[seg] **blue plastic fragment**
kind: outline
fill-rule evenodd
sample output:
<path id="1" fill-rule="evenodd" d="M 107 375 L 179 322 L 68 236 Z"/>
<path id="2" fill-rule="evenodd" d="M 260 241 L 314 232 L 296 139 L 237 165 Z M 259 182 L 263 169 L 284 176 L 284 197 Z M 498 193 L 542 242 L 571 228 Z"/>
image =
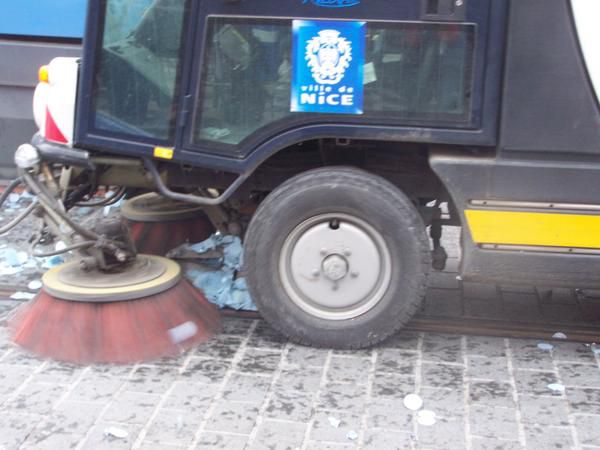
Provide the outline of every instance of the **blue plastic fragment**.
<path id="1" fill-rule="evenodd" d="M 248 292 L 244 277 L 236 278 L 236 271 L 241 269 L 243 262 L 243 247 L 239 237 L 226 235 L 214 234 L 203 242 L 185 245 L 185 249 L 201 254 L 220 248 L 223 253 L 223 258 L 203 260 L 205 267 L 203 269 L 193 268 L 186 270 L 186 276 L 195 287 L 203 291 L 207 299 L 221 308 L 230 308 L 238 310 L 245 310 L 256 311 L 257 309 Z"/>

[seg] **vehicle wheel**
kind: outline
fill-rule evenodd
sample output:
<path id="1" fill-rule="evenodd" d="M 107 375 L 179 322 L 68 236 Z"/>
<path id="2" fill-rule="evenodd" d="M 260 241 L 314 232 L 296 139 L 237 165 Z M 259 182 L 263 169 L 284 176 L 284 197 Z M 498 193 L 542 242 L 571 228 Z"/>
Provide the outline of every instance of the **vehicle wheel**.
<path id="1" fill-rule="evenodd" d="M 425 294 L 427 274 L 431 265 L 429 242 L 424 224 L 414 206 L 405 195 L 385 179 L 354 168 L 336 167 L 308 171 L 289 180 L 272 192 L 261 204 L 252 219 L 245 238 L 245 263 L 249 290 L 262 315 L 272 326 L 298 343 L 337 348 L 358 348 L 372 345 L 393 334 L 404 325 L 417 310 Z"/>

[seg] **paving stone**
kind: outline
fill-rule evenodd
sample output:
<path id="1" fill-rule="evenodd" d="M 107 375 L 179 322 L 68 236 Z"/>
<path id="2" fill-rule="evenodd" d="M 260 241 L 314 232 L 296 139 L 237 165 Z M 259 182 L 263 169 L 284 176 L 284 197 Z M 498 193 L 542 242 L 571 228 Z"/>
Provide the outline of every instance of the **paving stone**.
<path id="1" fill-rule="evenodd" d="M 247 348 L 242 359 L 237 366 L 237 370 L 244 372 L 261 373 L 268 374 L 275 371 L 281 360 L 281 351 L 274 350 Z"/>
<path id="2" fill-rule="evenodd" d="M 600 411 L 600 389 L 570 387 L 567 391 L 567 398 L 572 409 L 575 413 L 592 414 L 598 414 Z"/>
<path id="3" fill-rule="evenodd" d="M 163 408 L 183 410 L 194 412 L 198 410 L 204 410 L 209 406 L 216 394 L 215 386 L 211 385 L 183 380 L 175 382 L 163 404 Z"/>
<path id="4" fill-rule="evenodd" d="M 480 405 L 473 405 L 470 409 L 469 419 L 470 425 L 470 433 L 477 436 L 491 438 L 504 439 L 509 440 L 518 435 L 518 425 L 516 415 L 516 411 L 514 408 L 496 407 L 492 407 Z"/>
<path id="5" fill-rule="evenodd" d="M 152 394 L 129 392 L 122 392 L 111 404 L 103 416 L 104 421 L 125 423 L 138 424 L 145 424 L 152 414 L 160 398 L 159 396 Z"/>
<path id="6" fill-rule="evenodd" d="M 552 354 L 548 351 L 540 350 L 536 345 L 541 341 L 529 340 L 521 340 L 511 339 L 509 343 L 512 353 L 513 367 L 521 369 L 552 370 L 553 368 Z"/>
<path id="7" fill-rule="evenodd" d="M 519 395 L 519 408 L 521 412 L 522 421 L 526 423 L 542 425 L 569 426 L 568 414 L 569 414 L 567 401 L 562 397 L 546 397 Z"/>
<path id="8" fill-rule="evenodd" d="M 538 371 L 516 370 L 514 374 L 516 386 L 519 395 L 546 395 L 548 396 L 557 395 L 561 394 L 553 393 L 548 387 L 549 384 L 554 383 L 558 383 L 557 377 L 554 372 Z"/>
<path id="9" fill-rule="evenodd" d="M 231 362 L 227 361 L 222 361 L 215 359 L 203 359 L 195 358 L 190 361 L 190 363 L 182 374 L 182 377 L 187 377 L 197 382 L 208 383 L 220 383 L 223 379 L 228 369 L 230 368 Z"/>
<path id="10" fill-rule="evenodd" d="M 126 378 L 138 367 L 135 365 L 122 365 L 100 364 L 88 366 L 90 370 L 87 375 L 92 376 L 103 376 L 109 378 Z"/>
<path id="11" fill-rule="evenodd" d="M 380 374 L 376 374 L 373 382 L 372 395 L 376 397 L 398 398 L 403 399 L 405 395 L 415 392 L 415 377 L 385 373 Z"/>
<path id="12" fill-rule="evenodd" d="M 93 373 L 88 373 L 81 379 L 80 379 L 75 387 L 69 394 L 67 398 L 68 400 L 90 402 L 105 403 L 109 401 L 113 396 L 123 385 L 126 382 L 118 377 L 112 378 L 97 375 Z"/>
<path id="13" fill-rule="evenodd" d="M 286 337 L 271 327 L 265 321 L 259 321 L 254 331 L 248 341 L 248 346 L 252 347 L 267 348 L 279 349 L 283 348 L 288 341 Z"/>
<path id="14" fill-rule="evenodd" d="M 570 386 L 600 387 L 600 369 L 597 364 L 582 364 L 562 363 L 557 365 L 561 379 L 564 385 Z"/>
<path id="15" fill-rule="evenodd" d="M 539 426 L 533 426 L 525 425 L 525 435 L 526 445 L 528 449 L 548 449 L 552 448 L 561 449 L 571 449 L 573 446 L 573 441 L 571 431 L 569 428 L 565 427 L 561 428 L 557 427 Z"/>
<path id="16" fill-rule="evenodd" d="M 357 414 L 337 412 L 335 413 L 320 411 L 315 414 L 313 426 L 310 432 L 310 440 L 319 441 L 328 441 L 344 443 L 348 444 L 347 432 L 352 431 L 359 432 L 361 424 L 361 417 Z M 329 416 L 341 421 L 338 428 L 333 427 L 328 420 Z"/>
<path id="17" fill-rule="evenodd" d="M 241 401 L 261 403 L 269 390 L 271 383 L 271 378 L 262 376 L 242 374 L 235 372 L 229 380 L 224 389 L 223 398 L 233 401 Z"/>
<path id="18" fill-rule="evenodd" d="M 575 423 L 580 443 L 584 445 L 593 445 L 600 446 L 600 415 L 575 415 Z"/>
<path id="19" fill-rule="evenodd" d="M 194 450 L 212 450 L 216 449 L 237 450 L 245 450 L 248 439 L 248 436 L 244 436 L 209 432 L 202 432 L 200 438 L 197 444 L 194 448 Z"/>
<path id="20" fill-rule="evenodd" d="M 219 403 L 213 412 L 206 426 L 207 430 L 211 431 L 228 432 L 242 434 L 249 434 L 252 430 L 258 414 L 259 408 L 253 404 L 228 401 L 224 401 Z"/>
<path id="21" fill-rule="evenodd" d="M 318 408 L 328 410 L 346 411 L 351 412 L 361 413 L 365 407 L 366 397 L 366 386 L 362 385 L 358 385 L 334 383 L 328 383 L 321 392 L 319 397 Z"/>
<path id="22" fill-rule="evenodd" d="M 426 334 L 423 338 L 423 359 L 428 361 L 437 362 L 444 362 L 463 363 L 463 356 L 461 350 L 461 343 L 462 337 L 454 335 L 430 334 Z"/>
<path id="23" fill-rule="evenodd" d="M 40 421 L 41 421 L 42 417 L 29 414 L 21 414 L 13 411 L 5 412 L 4 411 L 0 413 L 0 448 L 13 449 L 17 449 L 26 439 Z"/>
<path id="24" fill-rule="evenodd" d="M 256 321 L 252 319 L 247 319 L 235 317 L 221 317 L 221 325 L 222 327 L 221 334 L 231 335 L 238 336 L 245 336 L 251 327 Z"/>
<path id="25" fill-rule="evenodd" d="M 391 348 L 384 348 L 379 350 L 376 362 L 376 372 L 389 372 L 401 375 L 416 375 L 416 366 L 418 354 L 414 352 L 401 349 Z"/>
<path id="26" fill-rule="evenodd" d="M 77 365 L 51 361 L 45 365 L 41 372 L 35 374 L 32 381 L 35 382 L 62 384 L 71 384 L 81 375 L 84 369 L 83 367 Z"/>
<path id="27" fill-rule="evenodd" d="M 430 446 L 434 448 L 445 449 L 462 449 L 466 447 L 465 426 L 463 420 L 439 418 L 433 426 L 426 426 L 418 425 L 417 430 L 418 441 L 420 446 Z"/>
<path id="28" fill-rule="evenodd" d="M 362 383 L 366 383 L 368 379 L 371 363 L 369 359 L 349 357 L 333 356 L 327 372 L 327 378 L 332 381 L 337 382 Z"/>
<path id="29" fill-rule="evenodd" d="M 369 348 L 365 349 L 332 349 L 332 356 L 344 356 L 358 358 L 369 359 L 372 357 L 373 349 Z"/>
<path id="30" fill-rule="evenodd" d="M 468 355 L 480 356 L 492 358 L 506 357 L 505 344 L 504 346 L 505 339 L 497 337 L 477 336 L 466 336 L 467 346 L 466 351 Z"/>
<path id="31" fill-rule="evenodd" d="M 33 434 L 33 439 L 45 440 L 49 435 L 56 434 L 60 434 L 77 435 L 82 436 L 86 434 L 99 417 L 103 408 L 103 404 L 66 401 L 61 403 L 57 409 L 52 411 L 46 415 L 42 422 L 37 426 Z"/>
<path id="32" fill-rule="evenodd" d="M 168 356 L 152 360 L 151 363 L 152 366 L 168 366 L 173 367 L 182 368 L 186 362 L 187 358 L 191 356 L 193 352 L 188 350 L 181 353 L 175 356 Z"/>
<path id="33" fill-rule="evenodd" d="M 369 406 L 368 428 L 383 428 L 398 431 L 412 431 L 413 416 L 413 412 L 407 409 L 396 400 L 390 400 L 379 398 L 373 398 Z"/>
<path id="34" fill-rule="evenodd" d="M 137 438 L 141 430 L 141 425 L 105 422 L 102 422 L 95 425 L 92 429 L 87 439 L 81 448 L 87 450 L 129 450 Z M 110 427 L 116 427 L 125 431 L 129 434 L 124 438 L 118 438 L 108 434 L 104 431 Z"/>
<path id="35" fill-rule="evenodd" d="M 179 368 L 170 366 L 161 366 L 157 367 L 149 366 L 140 366 L 132 373 L 131 377 L 125 384 L 125 390 L 135 392 L 140 392 L 154 394 L 164 394 L 173 384 L 179 376 Z"/>
<path id="36" fill-rule="evenodd" d="M 582 343 L 558 341 L 555 340 L 551 342 L 554 346 L 552 352 L 552 356 L 555 361 L 562 362 L 567 361 L 581 363 L 595 363 L 595 355 L 591 348 Z"/>
<path id="37" fill-rule="evenodd" d="M 194 351 L 194 356 L 213 358 L 224 360 L 229 360 L 233 358 L 237 352 L 243 340 L 242 336 L 233 336 L 225 334 L 221 334 L 214 337 L 207 342 L 196 347 Z"/>
<path id="38" fill-rule="evenodd" d="M 47 414 L 55 405 L 64 393 L 66 388 L 61 385 L 57 385 L 37 383 L 28 383 L 24 389 L 13 400 L 6 403 L 6 408 L 18 412 L 24 412 L 36 414 Z"/>
<path id="39" fill-rule="evenodd" d="M 20 450 L 55 450 L 59 449 L 62 450 L 75 449 L 85 436 L 81 435 L 77 435 L 61 433 L 55 433 L 51 434 L 37 435 L 38 434 L 30 435 L 20 448 Z"/>
<path id="40" fill-rule="evenodd" d="M 501 357 L 495 357 L 487 358 L 489 357 L 468 356 L 468 362 L 466 372 L 468 377 L 473 378 L 495 380 L 501 381 L 509 378 L 508 363 L 507 358 Z"/>
<path id="41" fill-rule="evenodd" d="M 286 367 L 281 372 L 276 384 L 277 389 L 296 390 L 306 392 L 316 392 L 320 385 L 322 377 L 323 369 L 314 367 L 299 368 L 295 367 Z"/>
<path id="42" fill-rule="evenodd" d="M 264 420 L 259 427 L 256 439 L 252 445 L 252 449 L 257 449 L 292 450 L 300 448 L 303 442 L 308 423 L 292 422 L 283 422 L 271 420 Z"/>
<path id="43" fill-rule="evenodd" d="M 24 366 L 17 366 L 5 364 L 0 364 L 0 405 L 5 401 L 7 396 L 15 391 L 20 386 L 21 386 L 31 373 L 31 368 Z"/>
<path id="44" fill-rule="evenodd" d="M 306 449 L 309 450 L 352 450 L 357 448 L 357 446 L 353 444 L 348 444 L 328 442 L 316 441 L 308 441 Z"/>
<path id="45" fill-rule="evenodd" d="M 23 352 L 18 349 L 15 349 L 2 359 L 2 364 L 12 365 L 19 366 L 27 366 L 31 369 L 32 368 L 37 368 L 46 362 L 44 360 L 33 355 L 28 354 Z"/>
<path id="46" fill-rule="evenodd" d="M 144 441 L 141 446 L 139 450 L 185 450 L 188 448 L 184 446 L 182 446 L 172 445 L 164 443 L 153 443 Z"/>
<path id="47" fill-rule="evenodd" d="M 184 410 L 171 410 L 162 408 L 154 418 L 148 428 L 145 440 L 149 442 L 178 444 L 187 446 L 192 442 L 195 433 L 198 429 L 202 420 L 202 415 L 197 413 L 194 414 Z"/>
<path id="48" fill-rule="evenodd" d="M 426 408 L 435 410 L 436 414 L 441 417 L 452 418 L 463 416 L 465 413 L 465 402 L 464 400 L 465 394 L 463 389 L 453 389 L 431 388 L 422 387 L 420 393 Z"/>
<path id="49" fill-rule="evenodd" d="M 409 432 L 401 432 L 382 429 L 384 430 L 368 430 L 365 432 L 363 448 L 377 450 L 383 449 L 390 450 L 404 450 L 411 447 L 413 440 L 413 435 Z"/>
<path id="50" fill-rule="evenodd" d="M 313 412 L 313 407 L 312 405 L 315 394 L 306 392 L 288 391 L 279 390 L 274 392 L 265 411 L 265 416 L 274 419 L 294 421 L 305 422 L 309 421 Z"/>
<path id="51" fill-rule="evenodd" d="M 462 387 L 464 375 L 464 367 L 455 365 L 443 364 L 440 363 L 436 364 L 424 362 L 421 367 L 422 377 L 422 385 L 428 387 L 434 387 L 457 388 Z"/>
<path id="52" fill-rule="evenodd" d="M 286 357 L 285 361 L 287 364 L 298 365 L 303 367 L 310 366 L 322 367 L 325 363 L 329 350 L 302 346 L 298 345 L 290 345 Z"/>
<path id="53" fill-rule="evenodd" d="M 518 441 L 508 441 L 491 438 L 472 437 L 472 443 L 471 450 L 521 450 L 524 449 Z"/>
<path id="54" fill-rule="evenodd" d="M 484 405 L 502 407 L 514 407 L 512 387 L 509 383 L 493 381 L 472 381 L 470 384 L 469 394 L 471 402 L 475 405 Z"/>
<path id="55" fill-rule="evenodd" d="M 460 317 L 463 313 L 463 300 L 461 293 L 458 289 L 445 289 L 429 288 L 425 298 L 425 305 L 424 314 L 428 316 L 437 317 Z"/>
<path id="56" fill-rule="evenodd" d="M 385 348 L 393 348 L 400 349 L 404 350 L 417 351 L 420 339 L 419 334 L 415 332 L 401 330 L 401 331 L 387 339 L 383 342 L 374 347 L 380 349 Z"/>

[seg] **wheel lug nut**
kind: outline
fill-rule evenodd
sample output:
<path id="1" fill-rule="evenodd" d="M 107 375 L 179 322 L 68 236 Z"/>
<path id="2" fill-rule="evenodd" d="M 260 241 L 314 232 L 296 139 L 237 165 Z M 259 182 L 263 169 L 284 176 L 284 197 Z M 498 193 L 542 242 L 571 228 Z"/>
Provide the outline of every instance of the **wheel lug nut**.
<path id="1" fill-rule="evenodd" d="M 324 256 L 328 254 L 328 250 L 325 248 L 321 248 L 320 253 L 323 257 Z"/>
<path id="2" fill-rule="evenodd" d="M 317 276 L 318 278 L 320 274 L 320 270 L 318 269 L 316 269 L 312 271 L 312 276 L 316 278 Z"/>
<path id="3" fill-rule="evenodd" d="M 353 278 L 357 278 L 359 275 L 359 273 L 357 272 L 351 272 L 350 276 Z"/>
<path id="4" fill-rule="evenodd" d="M 333 291 L 337 291 L 339 288 L 340 287 L 336 284 L 335 283 L 332 287 L 332 288 Z"/>
<path id="5" fill-rule="evenodd" d="M 347 248 L 348 249 L 344 249 L 344 255 L 348 257 L 352 255 L 352 254 L 351 250 Z"/>

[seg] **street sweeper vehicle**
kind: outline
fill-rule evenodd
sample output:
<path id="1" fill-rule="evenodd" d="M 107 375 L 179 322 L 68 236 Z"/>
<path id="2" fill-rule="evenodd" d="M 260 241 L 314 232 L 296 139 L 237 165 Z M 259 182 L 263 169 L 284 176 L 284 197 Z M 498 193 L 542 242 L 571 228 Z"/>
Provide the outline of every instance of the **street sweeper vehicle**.
<path id="1" fill-rule="evenodd" d="M 460 275 L 463 280 L 599 288 L 600 279 L 600 2 L 589 0 L 99 0 L 90 2 L 82 59 L 57 58 L 41 69 L 34 107 L 39 133 L 15 152 L 21 180 L 39 199 L 30 209 L 45 220 L 40 236 L 59 235 L 78 256 L 43 279 L 48 317 L 56 310 L 73 311 L 71 327 L 83 329 L 84 315 L 75 314 L 77 305 L 93 300 L 95 308 L 142 305 L 162 295 L 164 316 L 170 316 L 188 294 L 168 259 L 139 255 L 121 224 L 98 222 L 95 229 L 81 228 L 68 214 L 74 206 L 87 202 L 101 186 L 118 186 L 115 197 L 131 192 L 156 192 L 164 199 L 201 207 L 216 230 L 244 238 L 244 271 L 250 292 L 265 320 L 295 342 L 337 348 L 358 348 L 378 343 L 401 328 L 418 309 L 425 294 L 429 271 L 443 268 L 447 257 L 440 243 L 443 226 L 462 226 Z M 45 317 L 25 317 L 33 328 Z M 178 331 L 191 336 L 200 323 Z"/>

